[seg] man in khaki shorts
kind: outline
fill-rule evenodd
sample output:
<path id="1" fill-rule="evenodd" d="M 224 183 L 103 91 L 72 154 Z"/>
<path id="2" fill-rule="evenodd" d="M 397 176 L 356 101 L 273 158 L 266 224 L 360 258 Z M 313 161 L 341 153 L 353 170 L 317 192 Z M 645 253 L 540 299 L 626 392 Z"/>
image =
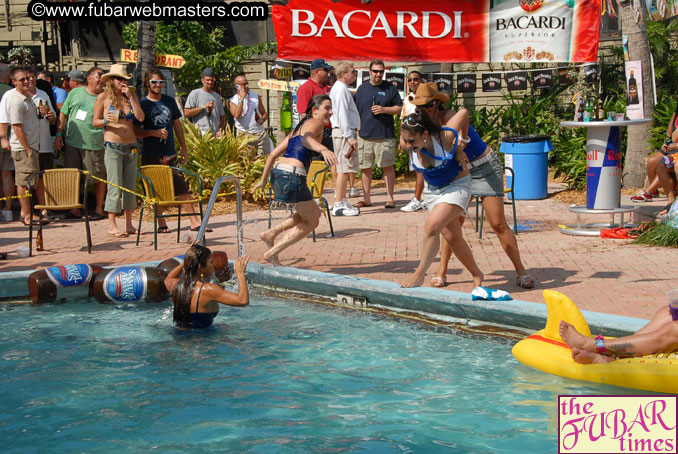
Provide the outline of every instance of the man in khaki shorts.
<path id="1" fill-rule="evenodd" d="M 352 206 L 346 196 L 347 183 L 350 175 L 358 172 L 359 168 L 357 132 L 360 126 L 360 117 L 352 96 L 347 86 L 355 81 L 357 75 L 351 62 L 341 61 L 335 67 L 337 79 L 330 92 L 333 114 L 331 119 L 334 150 L 337 160 L 337 176 L 335 190 L 335 202 L 332 212 L 333 216 L 357 216 L 361 210 Z"/>
<path id="2" fill-rule="evenodd" d="M 54 146 L 58 150 L 64 149 L 64 163 L 66 168 L 84 168 L 94 177 L 105 179 L 106 173 L 104 158 L 103 129 L 94 128 L 92 124 L 94 105 L 98 96 L 103 90 L 101 79 L 103 72 L 102 68 L 94 67 L 89 70 L 86 75 L 87 85 L 74 88 L 68 95 L 61 109 Z M 105 218 L 103 207 L 106 191 L 106 183 L 98 180 L 92 180 L 95 187 L 96 204 L 94 213 L 89 216 L 91 220 L 100 220 Z M 72 212 L 73 216 L 80 217 L 80 213 Z"/>
<path id="3" fill-rule="evenodd" d="M 385 67 L 383 61 L 377 59 L 372 61 L 369 66 L 370 82 L 361 84 L 356 93 L 355 100 L 360 116 L 359 154 L 360 166 L 362 177 L 364 200 L 358 203 L 357 207 L 367 207 L 371 206 L 370 190 L 372 178 L 372 168 L 375 163 L 383 170 L 387 193 L 386 209 L 395 208 L 394 193 L 395 173 L 394 169 L 395 159 L 395 139 L 394 116 L 400 113 L 402 106 L 402 100 L 395 86 L 385 81 L 384 76 Z"/>
<path id="4" fill-rule="evenodd" d="M 30 174 L 39 171 L 39 162 L 38 151 L 40 144 L 38 112 L 30 96 L 29 89 L 31 82 L 32 72 L 25 68 L 20 67 L 12 70 L 9 75 L 14 82 L 16 90 L 8 101 L 7 107 L 9 123 L 12 127 L 9 142 L 15 170 L 15 181 L 18 196 L 26 195 Z M 23 225 L 29 225 L 31 205 L 29 197 L 19 197 Z M 36 189 L 39 203 L 44 204 L 44 191 L 40 180 L 38 180 Z"/>

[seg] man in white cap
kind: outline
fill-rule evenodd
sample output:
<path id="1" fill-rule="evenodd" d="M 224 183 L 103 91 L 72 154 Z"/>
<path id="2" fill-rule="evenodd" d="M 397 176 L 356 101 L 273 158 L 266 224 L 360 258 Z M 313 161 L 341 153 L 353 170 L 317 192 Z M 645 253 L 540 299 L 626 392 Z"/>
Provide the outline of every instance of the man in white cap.
<path id="1" fill-rule="evenodd" d="M 184 115 L 200 129 L 204 135 L 209 131 L 216 137 L 221 137 L 221 132 L 225 126 L 225 110 L 220 95 L 213 89 L 216 81 L 216 76 L 212 68 L 206 67 L 202 72 L 201 82 L 203 87 L 194 90 L 189 93 L 184 108 Z"/>
<path id="2" fill-rule="evenodd" d="M 267 156 L 272 150 L 272 143 L 263 125 L 267 119 L 268 115 L 261 99 L 256 93 L 250 91 L 248 80 L 244 74 L 240 74 L 234 80 L 237 92 L 229 101 L 229 108 L 232 115 L 235 120 L 235 124 L 237 135 L 246 134 L 251 134 L 255 139 L 248 144 L 257 150 L 257 155 Z"/>

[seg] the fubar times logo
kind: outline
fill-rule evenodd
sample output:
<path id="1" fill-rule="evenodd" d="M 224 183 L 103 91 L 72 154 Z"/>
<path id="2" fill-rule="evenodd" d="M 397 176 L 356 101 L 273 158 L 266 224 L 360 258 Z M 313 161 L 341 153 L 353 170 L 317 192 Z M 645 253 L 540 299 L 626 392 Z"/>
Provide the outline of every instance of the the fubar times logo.
<path id="1" fill-rule="evenodd" d="M 678 396 L 591 396 L 559 395 L 558 400 L 559 444 L 558 453 L 602 454 L 635 453 L 677 453 L 677 434 L 676 425 Z"/>

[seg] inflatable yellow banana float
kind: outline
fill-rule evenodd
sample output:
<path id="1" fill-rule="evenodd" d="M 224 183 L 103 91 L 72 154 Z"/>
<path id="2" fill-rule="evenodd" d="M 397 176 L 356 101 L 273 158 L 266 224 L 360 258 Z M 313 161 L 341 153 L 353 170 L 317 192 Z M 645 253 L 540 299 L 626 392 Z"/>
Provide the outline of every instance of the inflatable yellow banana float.
<path id="1" fill-rule="evenodd" d="M 545 328 L 518 342 L 512 350 L 514 356 L 523 364 L 551 374 L 574 379 L 602 383 L 622 387 L 674 394 L 678 394 L 678 354 L 674 352 L 669 354 L 657 354 L 640 357 L 619 359 L 605 364 L 578 364 L 571 357 L 571 350 L 562 340 L 558 332 L 560 321 L 564 320 L 570 323 L 582 334 L 591 336 L 590 330 L 584 317 L 577 307 L 567 296 L 553 290 L 545 290 L 543 294 L 547 305 L 547 320 Z"/>

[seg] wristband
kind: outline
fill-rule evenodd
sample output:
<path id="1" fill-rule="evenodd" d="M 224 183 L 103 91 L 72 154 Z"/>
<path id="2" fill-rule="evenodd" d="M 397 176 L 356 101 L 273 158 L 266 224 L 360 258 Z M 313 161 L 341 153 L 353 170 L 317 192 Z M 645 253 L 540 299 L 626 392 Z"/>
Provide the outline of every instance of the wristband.
<path id="1" fill-rule="evenodd" d="M 63 136 L 62 135 L 62 133 L 61 132 L 57 132 L 55 135 L 55 137 Z"/>
<path id="2" fill-rule="evenodd" d="M 201 111 L 205 111 L 206 110 L 204 106 L 201 106 Z"/>
<path id="3" fill-rule="evenodd" d="M 106 126 L 106 122 L 107 124 L 106 119 L 105 117 L 104 120 L 103 118 L 104 126 Z"/>
<path id="4" fill-rule="evenodd" d="M 602 335 L 598 335 L 595 339 L 594 341 L 596 352 L 600 354 L 606 354 L 606 350 L 604 337 Z"/>

